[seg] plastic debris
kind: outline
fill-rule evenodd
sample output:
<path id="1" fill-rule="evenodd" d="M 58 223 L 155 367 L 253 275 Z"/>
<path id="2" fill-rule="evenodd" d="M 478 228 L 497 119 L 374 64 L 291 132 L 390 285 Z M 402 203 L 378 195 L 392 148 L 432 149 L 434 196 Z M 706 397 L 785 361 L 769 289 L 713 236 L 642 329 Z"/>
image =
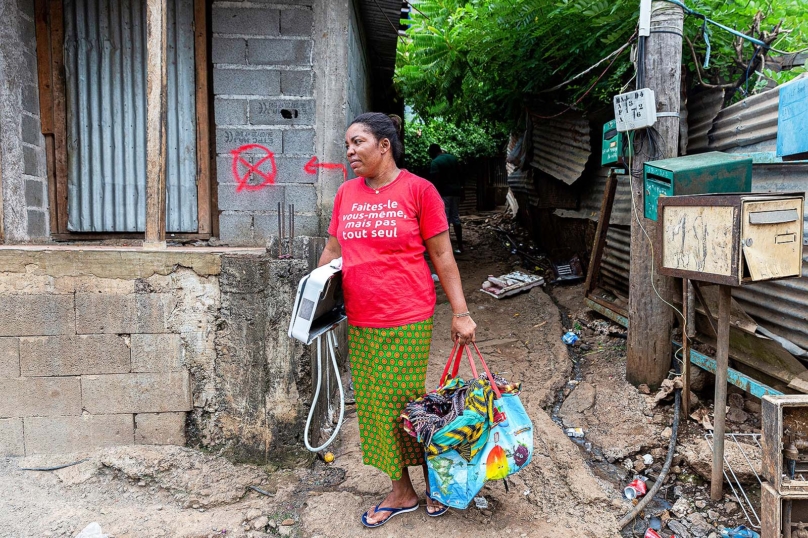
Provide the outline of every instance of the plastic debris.
<path id="1" fill-rule="evenodd" d="M 732 529 L 722 529 L 720 535 L 720 536 L 724 537 L 733 538 L 760 538 L 759 534 L 753 530 L 742 525 Z"/>
<path id="2" fill-rule="evenodd" d="M 571 331 L 566 333 L 566 334 L 562 336 L 562 342 L 568 345 L 574 345 L 577 341 L 578 343 L 579 339 L 578 335 Z"/>
<path id="3" fill-rule="evenodd" d="M 577 438 L 583 438 L 585 434 L 583 429 L 579 427 L 573 427 L 565 429 L 565 433 L 570 437 Z"/>
<path id="4" fill-rule="evenodd" d="M 643 463 L 647 466 L 649 466 L 653 464 L 653 456 L 650 454 L 646 454 L 642 456 L 643 460 Z"/>
<path id="5" fill-rule="evenodd" d="M 101 527 L 99 523 L 96 522 L 92 522 L 83 529 L 75 538 L 109 538 L 109 534 L 104 534 Z"/>
<path id="6" fill-rule="evenodd" d="M 474 499 L 475 507 L 482 510 L 482 509 L 486 509 L 490 506 L 487 500 L 484 496 L 475 496 Z"/>

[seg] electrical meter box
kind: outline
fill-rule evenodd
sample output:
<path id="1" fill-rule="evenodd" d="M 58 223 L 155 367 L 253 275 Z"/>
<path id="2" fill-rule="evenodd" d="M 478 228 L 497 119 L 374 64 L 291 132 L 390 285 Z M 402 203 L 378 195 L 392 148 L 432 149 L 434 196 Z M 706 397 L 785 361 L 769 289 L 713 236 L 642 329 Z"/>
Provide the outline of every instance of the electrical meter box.
<path id="1" fill-rule="evenodd" d="M 612 120 L 604 124 L 603 129 L 601 166 L 607 166 L 620 165 L 624 164 L 625 156 L 631 152 L 632 148 L 627 145 L 627 136 L 616 129 L 616 120 Z"/>
<path id="2" fill-rule="evenodd" d="M 793 538 L 805 535 L 808 530 L 808 493 L 778 493 L 771 484 L 765 481 L 761 483 L 760 518 L 760 536 L 764 537 L 781 538 L 788 537 Z"/>
<path id="3" fill-rule="evenodd" d="M 746 193 L 661 197 L 658 201 L 657 241 L 661 249 L 657 263 L 659 274 L 725 285 L 743 285 L 762 281 L 801 276 L 804 208 L 804 193 Z"/>
<path id="4" fill-rule="evenodd" d="M 657 202 L 660 197 L 686 195 L 716 193 L 736 193 L 751 192 L 752 159 L 717 152 L 699 154 L 648 162 L 645 163 L 643 176 L 644 210 L 644 217 L 657 222 Z"/>
<path id="5" fill-rule="evenodd" d="M 764 480 L 768 481 L 778 493 L 800 492 L 808 495 L 808 394 L 768 396 L 763 397 L 761 402 L 762 428 L 762 458 L 761 473 Z"/>

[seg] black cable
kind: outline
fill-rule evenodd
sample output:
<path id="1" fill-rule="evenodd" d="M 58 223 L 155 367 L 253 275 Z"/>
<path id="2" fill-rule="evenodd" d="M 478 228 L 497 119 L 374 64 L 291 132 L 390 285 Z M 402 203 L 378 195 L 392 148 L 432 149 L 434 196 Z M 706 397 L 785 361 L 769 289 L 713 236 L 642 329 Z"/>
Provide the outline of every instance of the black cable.
<path id="1" fill-rule="evenodd" d="M 89 461 L 89 457 L 81 460 L 66 464 L 51 467 L 29 468 L 19 468 L 20 470 L 27 471 L 53 471 L 77 465 L 84 462 Z"/>

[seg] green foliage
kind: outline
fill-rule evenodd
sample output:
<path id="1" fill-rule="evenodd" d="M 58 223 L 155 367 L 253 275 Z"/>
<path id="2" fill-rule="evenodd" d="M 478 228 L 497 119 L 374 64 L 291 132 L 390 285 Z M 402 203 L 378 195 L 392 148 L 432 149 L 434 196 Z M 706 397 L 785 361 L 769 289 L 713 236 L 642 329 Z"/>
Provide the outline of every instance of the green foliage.
<path id="1" fill-rule="evenodd" d="M 423 169 L 429 166 L 431 159 L 428 154 L 428 148 L 430 144 L 435 143 L 439 144 L 443 150 L 454 155 L 464 162 L 477 157 L 493 157 L 501 154 L 504 149 L 505 137 L 503 132 L 491 134 L 478 124 L 467 122 L 457 124 L 446 121 L 440 117 L 434 117 L 427 121 L 417 117 L 405 123 L 405 143 L 407 167 L 414 171 Z"/>
<path id="2" fill-rule="evenodd" d="M 594 104 L 607 104 L 613 95 L 629 82 L 634 73 L 626 51 L 617 59 L 608 74 L 590 89 L 605 68 L 606 63 L 571 84 L 553 92 L 541 93 L 589 67 L 628 41 L 636 29 L 639 0 L 414 0 L 407 37 L 399 40 L 396 82 L 406 102 L 423 118 L 440 117 L 453 121 L 472 121 L 487 128 L 494 124 L 514 121 L 526 100 L 554 103 L 554 112 L 573 104 L 589 90 L 579 107 L 586 108 Z M 781 20 L 783 31 L 772 41 L 775 48 L 794 51 L 808 44 L 808 26 L 805 22 L 808 0 L 685 0 L 688 6 L 716 21 L 743 32 L 749 32 L 757 14 L 760 18 L 758 37 L 764 37 L 763 32 L 772 32 Z M 733 36 L 717 27 L 708 26 L 712 46 L 710 66 L 703 74 L 705 83 L 743 85 L 745 91 L 746 66 L 755 52 L 751 44 L 742 45 L 740 60 L 733 46 Z M 768 53 L 765 67 L 756 63 L 750 73 L 749 91 L 766 86 L 757 80 L 782 82 L 793 74 L 778 73 L 771 69 L 776 53 Z M 699 62 L 703 62 L 705 50 L 701 19 L 690 15 L 685 21 L 685 33 L 694 45 Z M 696 81 L 696 65 L 686 41 L 682 56 Z"/>

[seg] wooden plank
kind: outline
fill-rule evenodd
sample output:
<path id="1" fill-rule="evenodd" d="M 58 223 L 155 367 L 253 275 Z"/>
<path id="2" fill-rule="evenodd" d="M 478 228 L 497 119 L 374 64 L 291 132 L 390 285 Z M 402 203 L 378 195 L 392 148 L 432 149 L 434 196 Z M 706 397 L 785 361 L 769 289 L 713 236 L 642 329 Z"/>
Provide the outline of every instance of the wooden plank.
<path id="1" fill-rule="evenodd" d="M 208 53 L 207 8 L 205 0 L 195 0 L 194 9 L 196 108 L 197 162 L 198 233 L 211 233 L 211 158 L 210 135 L 212 127 L 210 120 Z"/>
<path id="2" fill-rule="evenodd" d="M 167 29 L 167 7 L 164 0 L 147 0 L 147 9 L 146 117 L 147 121 L 146 144 L 147 171 L 146 184 L 146 220 L 144 246 L 165 245 L 166 208 L 166 122 L 167 78 L 166 45 Z"/>
<path id="3" fill-rule="evenodd" d="M 617 186 L 617 178 L 613 168 L 611 169 L 607 179 L 595 236 L 595 242 L 593 248 L 587 273 L 585 289 L 585 294 L 589 292 L 594 288 L 596 279 L 599 272 L 601 262 L 606 243 L 606 233 L 608 229 Z"/>
<path id="4" fill-rule="evenodd" d="M 48 182 L 48 193 L 50 224 L 51 237 L 52 235 L 59 232 L 58 228 L 57 193 L 57 179 L 55 167 L 55 153 L 54 144 L 55 142 L 53 134 L 47 134 L 45 138 L 46 162 Z"/>
<path id="5" fill-rule="evenodd" d="M 711 481 L 711 500 L 716 501 L 721 500 L 723 496 L 723 469 L 725 428 L 727 392 L 727 380 L 729 365 L 729 342 L 730 324 L 731 290 L 730 286 L 720 285 L 719 290 L 719 304 L 718 339 L 716 349 L 716 360 L 714 408 L 714 427 L 713 450 Z"/>
<path id="6" fill-rule="evenodd" d="M 646 219 L 640 213 L 631 223 L 629 310 L 630 328 L 627 341 L 626 379 L 634 385 L 646 384 L 654 390 L 667 376 L 671 361 L 671 332 L 673 324 L 673 311 L 657 295 L 657 291 L 667 302 L 673 298 L 674 280 L 654 272 L 654 258 L 663 255 L 658 249 L 652 251 L 657 234 L 657 223 Z M 629 174 L 641 174 L 645 160 L 678 156 L 679 123 L 683 12 L 680 7 L 666 2 L 654 1 L 651 10 L 651 35 L 647 39 L 644 71 L 646 80 L 637 80 L 641 87 L 647 87 L 655 92 L 658 111 L 672 114 L 659 117 L 654 127 L 658 135 L 660 155 L 649 157 L 636 156 Z M 634 208 L 643 208 L 643 186 L 641 180 L 632 180 L 632 195 Z M 654 33 L 655 27 L 665 31 Z"/>
<path id="7" fill-rule="evenodd" d="M 692 306 L 688 300 L 688 291 L 690 288 L 690 283 L 689 279 L 683 279 L 682 283 L 683 297 L 683 315 L 684 321 L 682 329 L 682 377 L 683 381 L 682 402 L 682 408 L 686 416 L 690 416 L 690 374 L 691 370 L 690 355 L 690 340 L 688 334 L 689 329 L 688 322 L 690 319 L 690 306 Z"/>
<path id="8" fill-rule="evenodd" d="M 50 34 L 51 52 L 51 67 L 53 98 L 53 148 L 55 181 L 56 229 L 61 233 L 66 233 L 68 229 L 68 178 L 66 126 L 66 102 L 64 58 L 64 35 L 63 4 L 62 0 L 49 0 L 51 30 Z"/>
<path id="9" fill-rule="evenodd" d="M 53 134 L 53 109 L 51 48 L 48 15 L 48 0 L 35 0 L 35 23 L 37 50 L 37 67 L 39 87 L 40 119 L 42 134 Z"/>

